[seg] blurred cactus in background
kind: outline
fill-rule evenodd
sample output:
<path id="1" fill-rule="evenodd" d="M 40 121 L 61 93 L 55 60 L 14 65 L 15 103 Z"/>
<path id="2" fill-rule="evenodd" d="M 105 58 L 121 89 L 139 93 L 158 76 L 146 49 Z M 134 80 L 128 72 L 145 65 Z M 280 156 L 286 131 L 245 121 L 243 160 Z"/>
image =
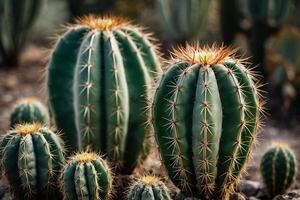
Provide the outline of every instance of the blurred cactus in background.
<path id="1" fill-rule="evenodd" d="M 69 6 L 71 13 L 74 17 L 78 17 L 90 14 L 101 15 L 103 15 L 103 12 L 108 12 L 113 6 L 115 2 L 115 0 L 68 0 Z"/>
<path id="2" fill-rule="evenodd" d="M 208 21 L 211 3 L 211 0 L 157 0 L 158 6 L 160 12 L 161 18 L 162 23 L 165 29 L 168 34 L 169 39 L 173 40 L 179 43 L 184 43 L 185 41 L 193 39 L 205 30 L 205 26 L 207 25 Z"/>
<path id="3" fill-rule="evenodd" d="M 28 41 L 30 28 L 31 28 L 37 17 L 41 8 L 46 0 L 1 0 L 0 5 L 0 55 L 4 66 L 12 67 L 13 66 L 17 66 L 19 62 L 19 58 L 21 53 L 25 46 Z"/>
<path id="4" fill-rule="evenodd" d="M 290 187 L 294 182 L 296 178 L 297 168 L 297 161 L 294 153 L 286 144 L 282 143 L 276 143 L 273 147 L 269 148 L 267 152 L 263 156 L 261 163 L 261 172 L 264 183 L 270 196 L 273 197 L 279 194 L 284 194 Z"/>

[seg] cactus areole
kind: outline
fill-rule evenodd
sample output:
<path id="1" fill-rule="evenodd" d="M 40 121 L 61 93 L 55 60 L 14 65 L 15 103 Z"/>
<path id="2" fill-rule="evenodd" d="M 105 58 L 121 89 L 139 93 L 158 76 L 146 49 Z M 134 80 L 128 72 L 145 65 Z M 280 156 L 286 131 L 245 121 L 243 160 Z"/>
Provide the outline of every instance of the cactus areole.
<path id="1" fill-rule="evenodd" d="M 258 90 L 253 80 L 255 76 L 244 65 L 242 60 L 235 58 L 235 51 L 228 48 L 214 46 L 201 48 L 198 43 L 174 51 L 172 64 L 162 76 L 155 94 L 153 102 L 153 123 L 159 148 L 163 162 L 174 184 L 184 191 L 195 196 L 199 196 L 204 199 L 226 199 L 232 190 L 240 175 L 248 158 L 260 124 L 260 110 Z"/>
<path id="2" fill-rule="evenodd" d="M 52 54 L 49 66 L 48 87 L 51 106 L 58 129 L 62 131 L 62 136 L 70 150 L 83 149 L 89 148 L 107 155 L 108 159 L 121 171 L 130 173 L 145 154 L 148 144 L 149 135 L 152 128 L 148 126 L 150 113 L 146 110 L 151 82 L 156 73 L 160 69 L 158 56 L 156 54 L 156 48 L 152 43 L 149 35 L 142 32 L 140 28 L 134 26 L 120 18 L 107 17 L 97 18 L 89 16 L 79 20 L 79 24 L 72 27 L 59 39 Z"/>

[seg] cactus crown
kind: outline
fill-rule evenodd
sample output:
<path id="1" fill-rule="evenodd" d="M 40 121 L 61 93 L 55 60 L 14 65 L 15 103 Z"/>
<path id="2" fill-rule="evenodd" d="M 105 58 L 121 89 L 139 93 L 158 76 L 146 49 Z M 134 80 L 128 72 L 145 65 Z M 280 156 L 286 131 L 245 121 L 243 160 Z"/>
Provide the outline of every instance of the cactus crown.
<path id="1" fill-rule="evenodd" d="M 38 130 L 42 128 L 42 125 L 39 123 L 35 123 L 31 124 L 19 124 L 15 126 L 15 130 L 18 131 L 16 132 L 22 136 L 24 136 L 30 134 L 39 134 Z"/>
<path id="2" fill-rule="evenodd" d="M 153 176 L 145 176 L 141 178 L 140 181 L 147 185 L 151 185 L 156 184 L 159 180 L 157 177 Z"/>
<path id="3" fill-rule="evenodd" d="M 17 102 L 17 106 L 19 104 L 27 104 L 36 103 L 40 104 L 40 102 L 37 98 L 33 97 L 27 97 L 22 99 L 21 99 Z"/>
<path id="4" fill-rule="evenodd" d="M 90 162 L 94 160 L 96 160 L 100 158 L 100 156 L 95 153 L 87 152 L 81 152 L 83 153 L 79 153 L 73 156 L 72 160 L 75 160 L 79 162 L 86 163 Z"/>
<path id="5" fill-rule="evenodd" d="M 126 19 L 120 17 L 116 17 L 108 16 L 97 17 L 93 15 L 89 15 L 78 19 L 78 23 L 82 25 L 85 25 L 91 28 L 92 29 L 97 29 L 101 31 L 113 30 L 114 29 L 118 28 L 123 27 L 129 24 Z"/>
<path id="6" fill-rule="evenodd" d="M 237 60 L 235 54 L 237 50 L 230 47 L 225 47 L 221 45 L 221 46 L 214 44 L 211 47 L 206 45 L 207 46 L 201 47 L 199 43 L 198 42 L 194 44 L 186 44 L 186 47 L 179 47 L 178 49 L 174 49 L 172 55 L 173 55 L 175 59 L 183 60 L 194 64 L 196 63 L 199 64 L 208 65 L 219 64 L 223 63 L 229 58 L 236 60 Z"/>

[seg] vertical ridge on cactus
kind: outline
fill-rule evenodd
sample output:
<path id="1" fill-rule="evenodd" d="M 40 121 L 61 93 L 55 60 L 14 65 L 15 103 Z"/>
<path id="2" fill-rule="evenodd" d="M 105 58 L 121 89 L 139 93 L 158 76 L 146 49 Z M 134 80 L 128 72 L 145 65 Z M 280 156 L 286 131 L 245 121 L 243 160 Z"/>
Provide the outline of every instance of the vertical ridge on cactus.
<path id="1" fill-rule="evenodd" d="M 294 152 L 285 144 L 280 142 L 281 143 L 277 143 L 267 150 L 262 159 L 261 164 L 261 172 L 264 183 L 267 189 L 270 196 L 273 197 L 279 194 L 284 194 L 290 187 L 294 182 L 296 177 L 297 169 L 297 163 Z"/>
<path id="2" fill-rule="evenodd" d="M 146 140 L 151 131 L 151 127 L 146 125 L 149 120 L 150 112 L 143 109 L 147 106 L 146 102 L 149 97 L 150 85 L 153 79 L 160 70 L 160 66 L 156 48 L 153 44 L 152 39 L 139 28 L 132 25 L 127 21 L 121 18 L 105 16 L 99 19 L 93 16 L 87 16 L 78 20 L 78 25 L 70 27 L 57 43 L 53 51 L 49 65 L 48 86 L 51 106 L 58 128 L 62 130 L 63 136 L 67 146 L 72 150 L 89 148 L 103 152 L 117 169 L 129 174 L 141 160 Z"/>
<path id="3" fill-rule="evenodd" d="M 47 108 L 37 99 L 33 97 L 27 97 L 29 98 L 24 98 L 19 100 L 14 106 L 11 113 L 10 120 L 10 124 L 12 127 L 17 124 L 28 123 L 39 123 L 47 125 L 49 122 L 49 116 Z"/>
<path id="4" fill-rule="evenodd" d="M 200 196 L 205 199 L 218 198 L 227 198 L 232 191 L 247 163 L 255 139 L 261 125 L 260 120 L 261 106 L 258 86 L 254 82 L 255 74 L 245 67 L 243 59 L 236 59 L 235 50 L 214 45 L 210 47 L 206 46 L 202 48 L 197 44 L 174 50 L 170 66 L 162 76 L 154 96 L 152 112 L 153 116 L 153 123 L 159 148 L 161 153 L 162 159 L 172 181 L 182 190 L 196 196 Z"/>
<path id="5" fill-rule="evenodd" d="M 78 153 L 71 157 L 71 158 L 65 167 L 62 173 L 61 182 L 61 186 L 63 191 L 64 199 L 81 200 L 79 199 L 96 200 L 104 200 L 109 199 L 112 191 L 112 176 L 111 171 L 105 160 L 102 159 L 101 156 L 91 152 L 81 152 L 83 153 Z"/>
<path id="6" fill-rule="evenodd" d="M 161 181 L 160 181 L 158 177 L 152 176 L 145 176 L 137 179 L 132 185 L 129 189 L 127 197 L 128 200 L 171 200 L 168 189 L 165 184 Z"/>
<path id="7" fill-rule="evenodd" d="M 31 199 L 48 198 L 59 195 L 57 192 L 57 180 L 58 174 L 64 162 L 63 148 L 60 142 L 60 139 L 57 135 L 47 128 L 39 124 L 24 124 L 15 126 L 15 129 L 10 130 L 6 135 L 4 135 L 0 142 L 2 164 L 6 178 L 7 178 L 12 190 L 17 197 L 23 199 Z"/>

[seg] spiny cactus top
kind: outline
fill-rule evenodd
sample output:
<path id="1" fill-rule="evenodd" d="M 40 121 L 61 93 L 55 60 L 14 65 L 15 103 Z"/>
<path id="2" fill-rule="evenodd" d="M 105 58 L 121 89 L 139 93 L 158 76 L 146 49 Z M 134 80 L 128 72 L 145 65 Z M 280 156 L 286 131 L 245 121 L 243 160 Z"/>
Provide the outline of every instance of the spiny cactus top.
<path id="1" fill-rule="evenodd" d="M 43 124 L 48 124 L 49 122 L 49 116 L 47 108 L 37 99 L 33 97 L 27 97 L 29 98 L 24 98 L 18 101 L 14 106 L 12 110 L 10 118 L 11 122 L 11 126 L 13 126 L 17 124 L 28 123 L 33 123 L 35 122 Z"/>
<path id="2" fill-rule="evenodd" d="M 21 199 L 39 199 L 49 197 L 53 195 L 57 196 L 58 174 L 61 169 L 64 162 L 63 149 L 59 137 L 49 129 L 39 124 L 24 124 L 22 125 L 16 125 L 14 129 L 10 130 L 0 141 L 2 165 L 6 176 L 12 189 L 17 197 Z"/>
<path id="3" fill-rule="evenodd" d="M 112 175 L 110 169 L 105 160 L 95 153 L 84 152 L 82 153 L 78 153 L 73 156 L 65 167 L 62 173 L 61 184 L 65 200 L 83 200 L 81 199 L 90 200 L 104 200 L 109 199 L 112 191 Z"/>
<path id="4" fill-rule="evenodd" d="M 289 148 L 287 144 L 281 143 L 277 143 L 267 150 L 262 159 L 261 166 L 261 171 L 263 180 L 266 187 L 271 197 L 273 197 L 279 194 L 284 194 L 290 187 L 294 182 L 296 177 L 297 167 L 297 163 L 294 152 Z"/>
<path id="5" fill-rule="evenodd" d="M 130 188 L 128 194 L 128 200 L 171 200 L 171 198 L 169 194 L 168 189 L 162 181 L 160 181 L 158 177 L 150 176 L 144 176 L 135 181 L 131 187 Z"/>
<path id="6" fill-rule="evenodd" d="M 254 82 L 254 74 L 243 64 L 242 60 L 236 58 L 234 51 L 228 48 L 215 46 L 201 48 L 198 44 L 190 45 L 185 48 L 175 50 L 169 68 L 162 76 L 153 100 L 153 122 L 163 162 L 173 182 L 185 192 L 190 192 L 195 196 L 199 195 L 203 198 L 211 199 L 213 195 L 217 195 L 217 199 L 225 197 L 231 191 L 233 186 L 238 180 L 251 151 L 251 148 L 260 125 L 260 107 L 258 89 Z"/>
<path id="7" fill-rule="evenodd" d="M 89 146 L 106 154 L 110 160 L 124 171 L 131 172 L 138 162 L 143 153 L 143 149 L 147 147 L 146 140 L 151 130 L 146 124 L 149 120 L 149 113 L 146 109 L 151 80 L 160 69 L 159 60 L 154 46 L 148 35 L 142 32 L 141 28 L 136 27 L 121 18 L 107 17 L 97 18 L 90 16 L 79 19 L 79 24 L 71 27 L 56 44 L 50 61 L 48 83 L 50 102 L 58 128 L 62 130 L 66 144 L 73 150 L 78 146 L 82 148 Z"/>

